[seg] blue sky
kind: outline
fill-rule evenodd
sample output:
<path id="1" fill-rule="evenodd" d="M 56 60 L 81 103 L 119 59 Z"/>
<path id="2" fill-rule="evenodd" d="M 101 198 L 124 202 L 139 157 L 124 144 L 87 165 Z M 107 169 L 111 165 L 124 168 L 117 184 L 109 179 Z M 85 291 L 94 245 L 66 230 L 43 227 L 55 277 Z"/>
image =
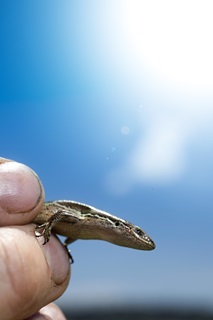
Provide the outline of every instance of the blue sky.
<path id="1" fill-rule="evenodd" d="M 46 199 L 69 199 L 87 203 L 131 221 L 145 229 L 156 242 L 157 248 L 152 252 L 140 252 L 97 241 L 79 241 L 73 244 L 72 250 L 75 261 L 71 283 L 67 292 L 60 300 L 60 305 L 87 306 L 136 304 L 145 305 L 176 305 L 212 308 L 213 291 L 212 222 L 213 153 L 212 149 L 213 135 L 213 97 L 212 93 L 213 81 L 213 49 L 210 41 L 212 28 L 211 1 L 90 1 L 20 1 L 16 2 L 2 1 L 0 5 L 1 48 L 0 57 L 0 109 L 1 155 L 27 164 L 39 174 L 46 191 Z"/>

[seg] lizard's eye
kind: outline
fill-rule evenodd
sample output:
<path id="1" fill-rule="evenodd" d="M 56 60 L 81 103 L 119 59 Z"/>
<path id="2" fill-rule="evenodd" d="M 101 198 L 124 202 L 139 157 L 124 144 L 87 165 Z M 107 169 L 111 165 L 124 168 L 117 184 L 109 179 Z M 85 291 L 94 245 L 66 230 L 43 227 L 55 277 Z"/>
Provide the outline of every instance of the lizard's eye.
<path id="1" fill-rule="evenodd" d="M 135 233 L 136 231 L 137 235 L 142 236 L 144 234 L 142 230 L 138 228 L 136 230 L 135 228 Z"/>
<path id="2" fill-rule="evenodd" d="M 116 228 L 117 227 L 120 225 L 119 221 L 116 221 L 115 224 Z"/>

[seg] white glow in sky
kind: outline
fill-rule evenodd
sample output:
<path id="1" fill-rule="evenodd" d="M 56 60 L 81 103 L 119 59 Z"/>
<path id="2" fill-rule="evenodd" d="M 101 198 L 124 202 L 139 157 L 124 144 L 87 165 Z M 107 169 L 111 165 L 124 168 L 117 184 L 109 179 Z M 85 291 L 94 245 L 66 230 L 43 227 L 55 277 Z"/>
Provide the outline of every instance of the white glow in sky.
<path id="1" fill-rule="evenodd" d="M 213 22 L 212 15 L 213 3 L 209 1 L 125 1 L 126 6 L 122 16 L 124 20 L 122 24 L 126 26 L 124 31 L 126 35 L 125 41 L 129 44 L 127 50 L 131 50 L 131 58 L 138 67 L 135 72 L 135 78 L 141 79 L 145 64 L 146 72 L 152 74 L 151 90 L 154 96 L 159 97 L 161 101 L 158 105 L 158 97 L 155 100 L 156 106 L 147 107 L 146 114 L 146 127 L 130 150 L 127 156 L 120 165 L 109 173 L 106 179 L 109 190 L 116 194 L 124 194 L 140 183 L 155 183 L 159 184 L 172 183 L 181 178 L 187 169 L 187 149 L 191 141 L 200 129 L 204 127 L 212 116 L 212 104 L 208 102 L 212 100 L 213 80 L 213 50 L 212 39 Z M 127 125 L 120 130 L 123 135 L 127 130 L 131 133 L 131 128 Z M 141 114 L 143 118 L 143 108 Z"/>
<path id="2" fill-rule="evenodd" d="M 122 194 L 127 192 L 135 185 L 139 183 L 158 183 L 163 184 L 178 179 L 184 171 L 185 162 L 184 155 L 185 153 L 187 133 L 180 123 L 174 119 L 162 117 L 164 118 L 152 119 L 145 135 L 141 135 L 120 167 L 111 172 L 107 178 L 107 182 L 112 192 L 118 194 Z"/>
<path id="3" fill-rule="evenodd" d="M 213 80 L 213 45 L 211 40 L 212 36 L 213 24 L 212 13 L 213 5 L 212 1 L 168 1 L 170 0 L 158 1 L 127 1 L 126 10 L 127 27 L 126 29 L 127 39 L 131 44 L 132 50 L 135 55 L 144 59 L 154 73 L 159 74 L 162 80 L 167 81 L 172 81 L 174 85 L 179 86 L 188 90 L 197 90 L 207 92 L 212 90 Z"/>

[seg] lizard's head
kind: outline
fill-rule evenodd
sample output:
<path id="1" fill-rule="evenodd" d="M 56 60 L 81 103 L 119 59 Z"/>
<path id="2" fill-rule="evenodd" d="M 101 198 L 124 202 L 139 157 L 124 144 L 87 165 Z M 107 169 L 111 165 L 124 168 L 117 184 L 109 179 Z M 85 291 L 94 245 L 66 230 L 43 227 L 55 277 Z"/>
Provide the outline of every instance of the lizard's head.
<path id="1" fill-rule="evenodd" d="M 143 250 L 151 250 L 155 249 L 155 244 L 153 240 L 141 229 L 139 227 L 132 224 L 126 221 L 120 221 L 116 223 L 115 224 L 115 228 L 118 230 L 114 230 L 117 235 L 119 235 L 119 237 L 117 237 L 117 244 L 122 246 L 129 247 L 134 249 Z"/>
<path id="2" fill-rule="evenodd" d="M 118 219 L 112 215 L 110 218 L 106 219 L 101 223 L 97 223 L 96 232 L 97 238 L 100 239 L 111 242 L 111 243 L 122 246 L 140 250 L 151 250 L 155 249 L 155 244 L 153 240 L 141 229 L 139 227 L 132 224 L 122 219 Z"/>

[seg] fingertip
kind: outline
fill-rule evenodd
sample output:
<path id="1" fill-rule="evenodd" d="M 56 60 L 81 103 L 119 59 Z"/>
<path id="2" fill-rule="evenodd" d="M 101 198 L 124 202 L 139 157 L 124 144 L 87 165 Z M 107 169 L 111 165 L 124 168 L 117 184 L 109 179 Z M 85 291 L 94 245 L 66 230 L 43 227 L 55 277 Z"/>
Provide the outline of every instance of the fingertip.
<path id="1" fill-rule="evenodd" d="M 40 309 L 39 312 L 36 313 L 28 318 L 24 319 L 27 320 L 62 320 L 66 320 L 66 318 L 62 311 L 61 311 L 59 307 L 52 303 L 51 303 L 46 306 Z"/>
<path id="2" fill-rule="evenodd" d="M 33 219 L 32 217 L 37 215 L 35 214 L 40 211 L 43 205 L 44 197 L 44 190 L 40 181 L 38 177 L 33 170 L 23 164 L 1 158 L 0 161 L 0 209 L 1 216 L 0 217 L 0 225 L 4 225 L 19 224 L 20 220 L 21 220 L 21 224 L 27 223 Z M 21 219 L 20 217 L 20 212 L 21 214 Z"/>
<path id="3" fill-rule="evenodd" d="M 48 319 L 54 320 L 57 319 L 62 320 L 66 320 L 66 318 L 62 311 L 61 311 L 59 307 L 52 303 L 42 308 L 40 311 L 41 314 L 49 317 Z"/>
<path id="4" fill-rule="evenodd" d="M 70 277 L 70 267 L 67 255 L 64 249 L 58 240 L 54 236 L 50 239 L 49 243 L 43 246 L 35 237 L 34 232 L 34 224 L 17 227 L 6 227 L 0 228 L 0 246 L 2 254 L 1 259 L 2 271 L 0 275 L 1 288 L 0 293 L 0 310 L 3 306 L 4 313 L 10 319 L 24 319 L 44 306 L 60 297 L 66 289 L 68 285 Z"/>
<path id="5" fill-rule="evenodd" d="M 53 281 L 56 285 L 60 285 L 64 283 L 69 277 L 70 279 L 70 267 L 69 258 L 67 252 L 64 247 L 55 235 L 51 235 L 49 242 L 44 245 L 43 242 L 43 237 L 38 237 L 37 239 L 41 248 L 43 252 L 48 265 L 51 271 L 51 277 Z"/>

